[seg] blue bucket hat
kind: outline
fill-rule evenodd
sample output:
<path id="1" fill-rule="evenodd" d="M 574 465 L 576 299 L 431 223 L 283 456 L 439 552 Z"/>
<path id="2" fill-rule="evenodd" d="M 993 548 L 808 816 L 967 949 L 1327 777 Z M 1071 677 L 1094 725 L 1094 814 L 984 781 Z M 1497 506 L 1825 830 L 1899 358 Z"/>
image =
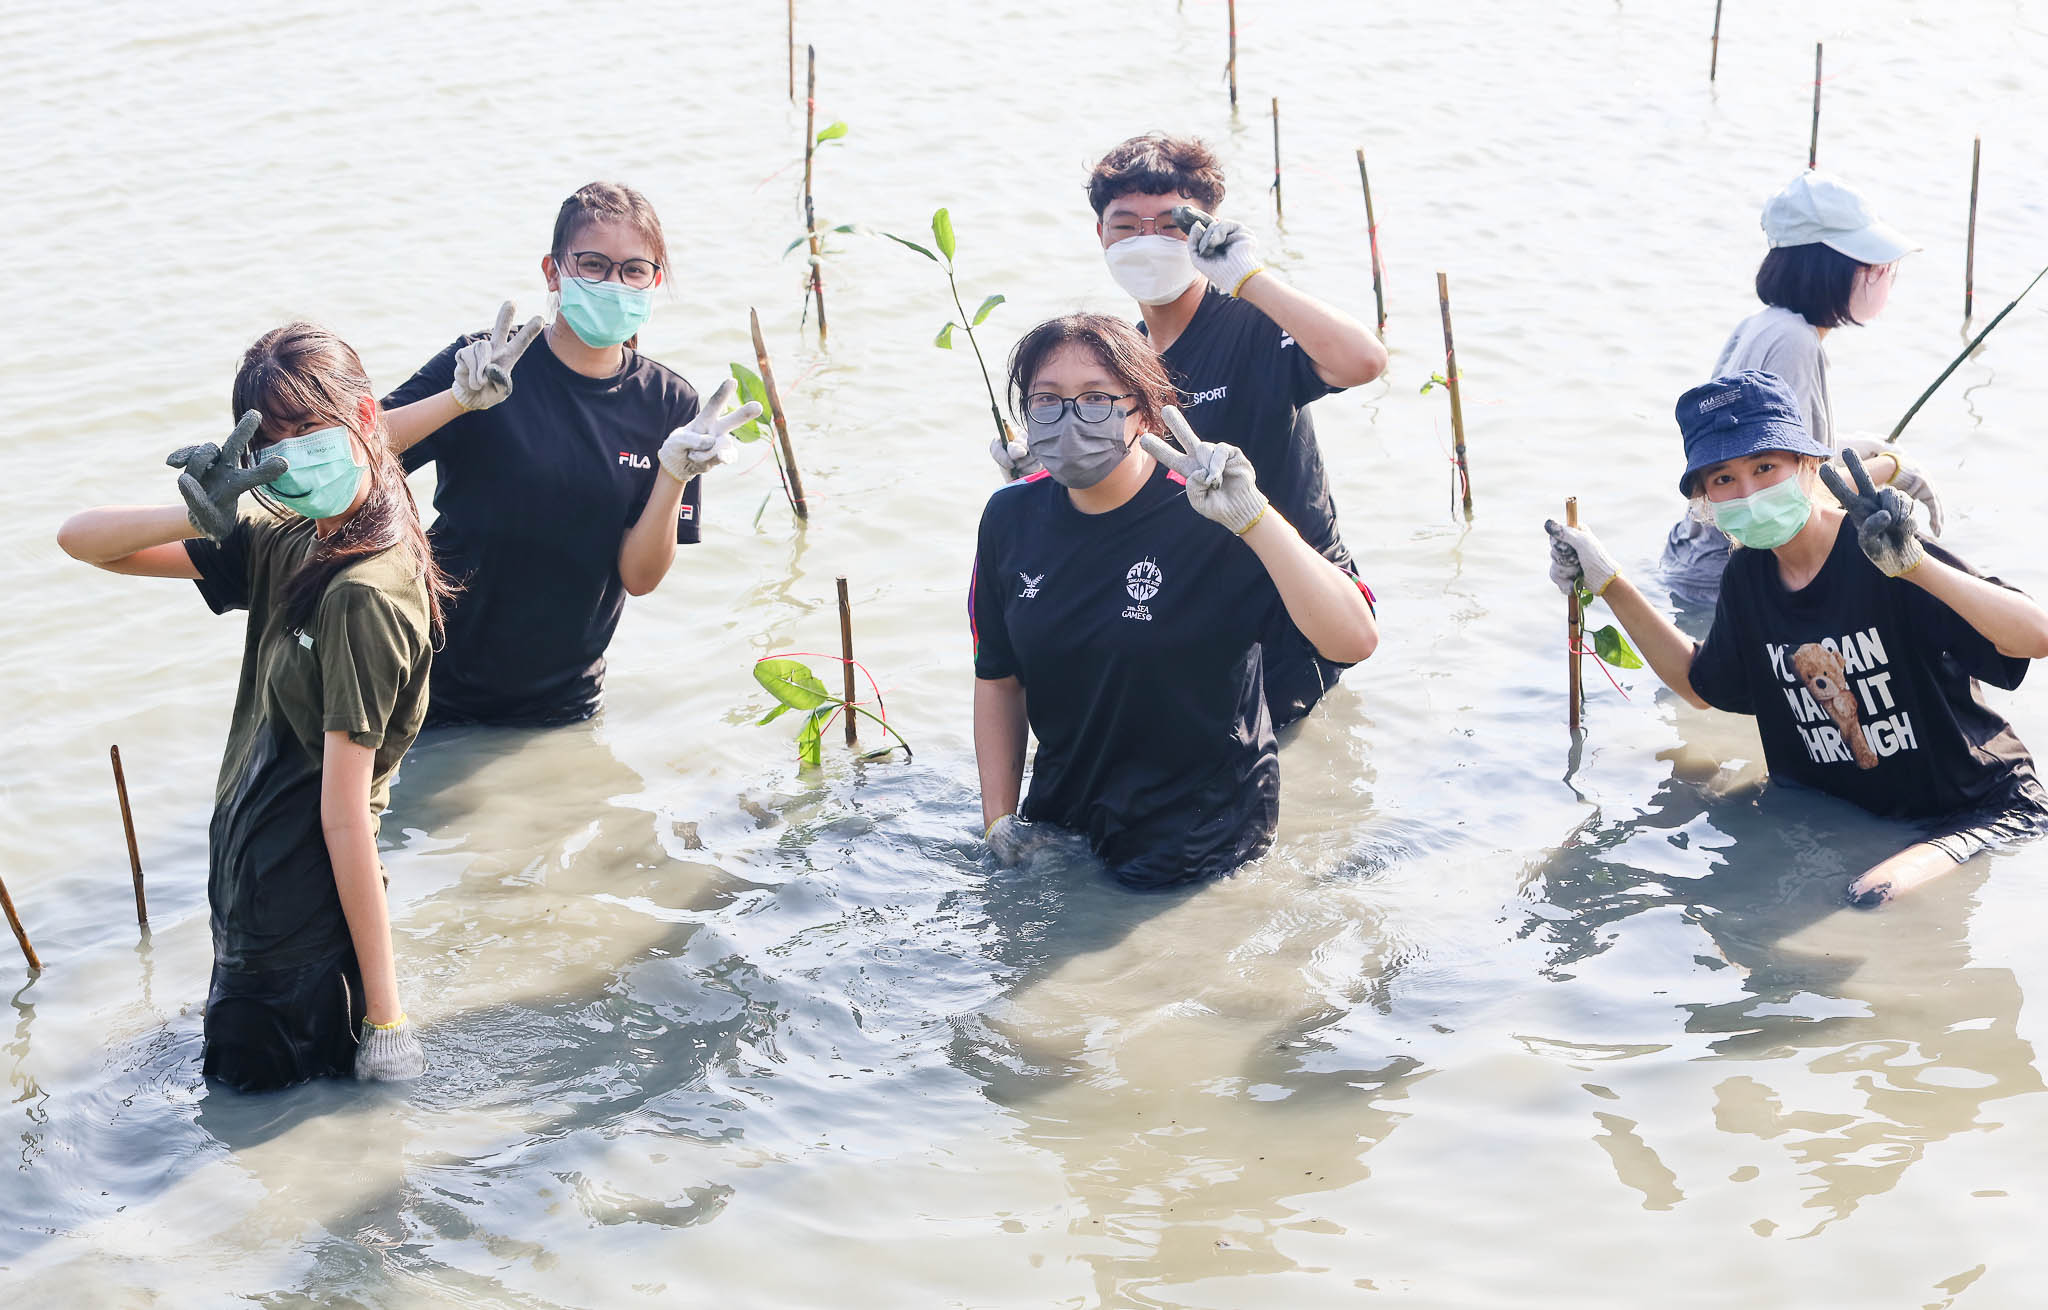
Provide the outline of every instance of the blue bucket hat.
<path id="1" fill-rule="evenodd" d="M 1682 495 L 1691 495 L 1690 483 L 1697 472 L 1720 463 L 1768 451 L 1781 451 L 1829 459 L 1833 453 L 1810 434 L 1801 404 L 1783 380 L 1771 373 L 1747 370 L 1718 378 L 1684 393 L 1678 400 L 1675 412 L 1688 462 L 1678 485 Z"/>

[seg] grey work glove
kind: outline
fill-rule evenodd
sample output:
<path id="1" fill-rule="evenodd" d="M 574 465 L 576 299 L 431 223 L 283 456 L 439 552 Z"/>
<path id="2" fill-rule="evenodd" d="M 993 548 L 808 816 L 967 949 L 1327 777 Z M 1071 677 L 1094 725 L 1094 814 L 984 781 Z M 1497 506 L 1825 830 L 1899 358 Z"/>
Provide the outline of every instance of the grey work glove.
<path id="1" fill-rule="evenodd" d="M 756 402 L 749 402 L 728 415 L 719 413 L 735 394 L 736 383 L 729 378 L 686 425 L 673 431 L 660 448 L 658 457 L 663 471 L 685 485 L 695 476 L 737 458 L 737 444 L 730 432 L 762 414 L 762 406 Z"/>
<path id="2" fill-rule="evenodd" d="M 1042 463 L 1029 449 L 1027 443 L 1013 437 L 998 437 L 991 440 L 990 455 L 1004 475 L 1006 481 L 1013 481 L 1044 471 Z"/>
<path id="3" fill-rule="evenodd" d="M 1252 276 L 1267 269 L 1254 237 L 1248 229 L 1233 221 L 1216 219 L 1193 206 L 1181 205 L 1173 210 L 1174 222 L 1187 234 L 1191 260 L 1197 270 L 1214 286 L 1235 298 Z"/>
<path id="4" fill-rule="evenodd" d="M 1940 536 L 1945 523 L 1944 508 L 1937 492 L 1922 471 L 1909 463 L 1896 446 L 1872 437 L 1843 437 L 1837 441 L 1842 451 L 1854 451 L 1865 463 L 1881 454 L 1896 461 L 1897 471 L 1887 486 L 1895 488 L 1914 500 L 1922 507 L 1928 535 Z"/>
<path id="5" fill-rule="evenodd" d="M 1877 488 L 1854 450 L 1844 450 L 1842 457 L 1856 483 L 1853 491 L 1829 463 L 1822 466 L 1820 474 L 1830 492 L 1834 494 L 1857 531 L 1859 544 L 1864 553 L 1887 577 L 1900 577 L 1918 567 L 1926 558 L 1913 519 L 1913 501 L 1895 487 Z"/>
<path id="6" fill-rule="evenodd" d="M 1595 596 L 1601 596 L 1618 574 L 1618 567 L 1595 536 L 1585 528 L 1561 525 L 1553 520 L 1546 520 L 1544 527 L 1551 539 L 1550 577 L 1554 584 L 1569 598 L 1582 580 L 1585 588 Z"/>
<path id="7" fill-rule="evenodd" d="M 515 311 L 513 302 L 507 301 L 501 305 L 493 331 L 488 337 L 471 342 L 458 350 L 455 358 L 452 391 L 457 404 L 466 411 L 485 409 L 503 402 L 512 392 L 511 373 L 517 362 L 546 326 L 541 318 L 533 317 L 515 333 L 510 330 Z"/>
<path id="8" fill-rule="evenodd" d="M 1008 868 L 1023 862 L 1044 843 L 1045 835 L 1028 822 L 1020 819 L 1013 813 L 1000 816 L 986 831 L 984 841 L 998 865 Z"/>
<path id="9" fill-rule="evenodd" d="M 354 1069 L 356 1078 L 361 1081 L 404 1081 L 422 1077 L 426 1068 L 426 1058 L 417 1036 L 417 1028 L 402 1015 L 397 1025 L 387 1029 L 377 1028 L 366 1019 L 362 1024 Z"/>
<path id="10" fill-rule="evenodd" d="M 1182 449 L 1178 452 L 1151 434 L 1141 435 L 1140 444 L 1154 459 L 1186 480 L 1188 501 L 1198 512 L 1242 537 L 1267 512 L 1268 500 L 1257 486 L 1255 472 L 1248 458 L 1233 445 L 1199 441 L 1177 407 L 1167 406 L 1163 411 L 1166 422 Z"/>
<path id="11" fill-rule="evenodd" d="M 197 530 L 217 541 L 227 539 L 237 523 L 236 502 L 245 491 L 272 483 L 289 468 L 285 457 L 272 455 L 250 469 L 240 465 L 263 418 L 257 410 L 245 412 L 222 447 L 210 442 L 183 446 L 166 457 L 166 465 L 181 469 L 177 484 L 188 510 L 188 519 Z"/>

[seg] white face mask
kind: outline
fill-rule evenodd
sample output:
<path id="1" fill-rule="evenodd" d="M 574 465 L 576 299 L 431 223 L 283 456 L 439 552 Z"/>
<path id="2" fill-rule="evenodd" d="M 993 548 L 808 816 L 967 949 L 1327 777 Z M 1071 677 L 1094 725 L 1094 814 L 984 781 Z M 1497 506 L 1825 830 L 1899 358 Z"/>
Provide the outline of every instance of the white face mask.
<path id="1" fill-rule="evenodd" d="M 1113 278 L 1124 291 L 1143 305 L 1161 305 L 1175 300 L 1191 286 L 1197 277 L 1186 240 L 1153 234 L 1131 237 L 1105 248 L 1105 258 Z"/>

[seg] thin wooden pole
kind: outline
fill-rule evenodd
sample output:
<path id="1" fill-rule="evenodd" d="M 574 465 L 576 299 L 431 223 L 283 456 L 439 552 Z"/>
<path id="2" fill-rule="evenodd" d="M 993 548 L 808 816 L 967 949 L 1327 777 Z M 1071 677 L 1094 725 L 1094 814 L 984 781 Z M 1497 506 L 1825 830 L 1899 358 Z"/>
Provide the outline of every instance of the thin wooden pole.
<path id="1" fill-rule="evenodd" d="M 788 97 L 793 103 L 795 88 L 794 56 L 795 46 L 795 0 L 787 0 L 787 24 Z"/>
<path id="2" fill-rule="evenodd" d="M 1710 58 L 1710 83 L 1714 81 L 1717 73 L 1718 55 L 1718 41 L 1722 10 L 1722 0 L 1716 0 Z"/>
<path id="3" fill-rule="evenodd" d="M 2048 273 L 2048 266 L 2044 266 L 2041 272 L 1976 335 L 1913 404 L 1886 438 L 1887 442 L 1895 442 L 1898 436 L 1926 402 L 1966 359 L 1970 357 L 1988 336 L 2018 304 Z"/>
<path id="4" fill-rule="evenodd" d="M 1970 320 L 1973 310 L 1974 274 L 1974 245 L 1977 220 L 1981 154 L 1981 135 L 1973 138 L 1973 147 L 1966 257 L 1965 322 Z"/>
<path id="5" fill-rule="evenodd" d="M 1280 133 L 1280 120 L 1277 95 L 1271 101 L 1273 137 L 1274 174 L 1272 186 L 1275 204 L 1276 221 L 1283 221 Z"/>
<path id="6" fill-rule="evenodd" d="M 775 380 L 757 312 L 750 307 L 750 324 L 759 370 L 772 414 L 772 420 L 783 457 L 782 466 L 786 479 L 786 488 L 793 510 L 799 519 L 807 521 L 808 511 L 797 464 L 795 460 L 784 409 Z"/>
<path id="7" fill-rule="evenodd" d="M 1454 455 L 1462 490 L 1462 507 L 1469 522 L 1473 512 L 1473 502 L 1461 401 L 1459 371 L 1456 363 L 1446 274 L 1440 270 L 1437 275 L 1446 359 L 1446 387 L 1449 393 L 1454 436 Z"/>
<path id="8" fill-rule="evenodd" d="M 4 884 L 4 880 L 0 880 L 0 909 L 4 909 L 4 913 L 31 970 L 39 973 L 43 968 Z"/>
<path id="9" fill-rule="evenodd" d="M 1579 597 L 1575 588 L 1568 598 L 1568 637 L 1569 727 L 1574 735 L 1580 732 L 1583 702 L 1582 663 L 1583 635 L 1583 613 Z M 1576 497 L 1569 497 L 1566 502 L 1566 521 L 1568 526 L 1578 527 L 1578 509 Z"/>
<path id="10" fill-rule="evenodd" d="M 822 345 L 827 336 L 827 323 L 821 271 L 821 243 L 817 230 L 812 182 L 816 143 L 815 110 L 816 59 L 814 46 L 807 45 L 807 81 L 805 154 L 803 196 L 810 263 L 810 294 L 816 301 L 819 323 L 819 338 Z"/>
<path id="11" fill-rule="evenodd" d="M 1377 227 L 1365 158 L 1361 146 L 1356 152 L 1368 222 L 1368 229 L 1377 319 L 1377 330 L 1383 338 L 1386 319 L 1383 289 L 1383 272 L 1377 233 Z"/>
<path id="12" fill-rule="evenodd" d="M 1816 41 L 1812 121 L 1809 157 L 1809 169 L 1817 168 L 1817 146 L 1821 104 L 1822 60 L 1822 43 Z"/>
<path id="13" fill-rule="evenodd" d="M 856 698 L 855 670 L 853 660 L 852 623 L 847 577 L 841 575 L 836 578 L 836 584 L 842 647 L 842 662 L 844 678 L 844 698 L 848 707 L 844 715 L 846 744 L 850 747 L 857 745 L 857 716 L 851 708 Z"/>
<path id="14" fill-rule="evenodd" d="M 1238 106 L 1236 0 L 1228 0 L 1228 55 L 1227 68 L 1230 104 L 1234 115 Z"/>
<path id="15" fill-rule="evenodd" d="M 130 861 L 138 922 L 139 927 L 146 929 L 148 925 L 143 874 L 124 774 L 118 744 L 110 747 L 110 758 Z"/>

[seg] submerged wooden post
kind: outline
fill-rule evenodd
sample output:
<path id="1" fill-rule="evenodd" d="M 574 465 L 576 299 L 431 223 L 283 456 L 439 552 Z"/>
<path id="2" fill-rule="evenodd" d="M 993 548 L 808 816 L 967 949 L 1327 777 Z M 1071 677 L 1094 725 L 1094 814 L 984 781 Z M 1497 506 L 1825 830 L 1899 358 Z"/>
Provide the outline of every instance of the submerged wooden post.
<path id="1" fill-rule="evenodd" d="M 1816 41 L 1812 121 L 1808 169 L 1817 168 L 1817 145 L 1820 116 L 1822 68 L 1822 43 Z"/>
<path id="2" fill-rule="evenodd" d="M 1237 60 L 1237 32 L 1235 0 L 1227 0 L 1228 18 L 1228 52 L 1227 69 L 1230 104 L 1234 115 L 1238 105 Z"/>
<path id="3" fill-rule="evenodd" d="M 1567 599 L 1568 648 L 1569 726 L 1574 736 L 1580 731 L 1583 701 L 1582 664 L 1583 632 L 1583 616 L 1581 603 L 1576 588 Z M 1566 502 L 1566 521 L 1568 526 L 1578 527 L 1578 509 L 1576 497 L 1569 497 Z"/>
<path id="4" fill-rule="evenodd" d="M 844 716 L 846 744 L 851 747 L 857 745 L 857 716 L 852 707 L 856 698 L 855 670 L 853 660 L 851 613 L 847 577 L 841 575 L 836 578 L 836 584 L 842 648 L 843 684 L 846 709 Z"/>
<path id="5" fill-rule="evenodd" d="M 1383 290 L 1383 273 L 1377 235 L 1377 227 L 1364 154 L 1361 146 L 1356 152 L 1368 222 L 1368 229 L 1377 320 L 1377 331 L 1383 338 L 1386 319 Z"/>
<path id="6" fill-rule="evenodd" d="M 43 969 L 5 886 L 4 880 L 0 880 L 0 910 L 4 910 L 5 916 L 17 939 L 30 970 L 38 973 Z"/>
<path id="7" fill-rule="evenodd" d="M 759 371 L 771 410 L 772 421 L 783 457 L 782 465 L 786 479 L 786 490 L 798 519 L 807 521 L 808 510 L 791 442 L 783 404 L 780 398 L 757 312 L 750 307 L 750 325 Z"/>
<path id="8" fill-rule="evenodd" d="M 1716 0 L 1715 12 L 1710 51 L 1710 83 L 1714 81 L 1717 73 L 1718 55 L 1718 43 L 1719 29 L 1721 24 L 1722 0 Z"/>
<path id="9" fill-rule="evenodd" d="M 1454 436 L 1454 457 L 1461 484 L 1463 510 L 1469 522 L 1473 512 L 1473 502 L 1462 413 L 1459 370 L 1456 364 L 1446 274 L 1440 270 L 1437 275 L 1446 359 L 1445 383 L 1449 394 Z"/>
<path id="10" fill-rule="evenodd" d="M 1280 137 L 1280 121 L 1277 95 L 1271 100 L 1274 171 L 1272 187 L 1275 201 L 1276 221 L 1283 221 Z"/>
<path id="11" fill-rule="evenodd" d="M 1973 148 L 1966 255 L 1965 323 L 1971 318 L 1973 309 L 1974 271 L 1974 246 L 1978 204 L 1981 152 L 1981 135 L 1973 138 Z"/>
<path id="12" fill-rule="evenodd" d="M 807 89 L 803 197 L 810 266 L 810 295 L 816 300 L 819 322 L 819 338 L 822 345 L 827 336 L 827 324 L 821 272 L 821 243 L 817 230 L 812 182 L 816 144 L 815 113 L 815 46 L 807 45 Z"/>
<path id="13" fill-rule="evenodd" d="M 120 811 L 130 860 L 138 923 L 139 928 L 147 929 L 147 916 L 143 875 L 127 789 L 118 746 L 113 744 L 110 748 L 110 757 Z"/>

